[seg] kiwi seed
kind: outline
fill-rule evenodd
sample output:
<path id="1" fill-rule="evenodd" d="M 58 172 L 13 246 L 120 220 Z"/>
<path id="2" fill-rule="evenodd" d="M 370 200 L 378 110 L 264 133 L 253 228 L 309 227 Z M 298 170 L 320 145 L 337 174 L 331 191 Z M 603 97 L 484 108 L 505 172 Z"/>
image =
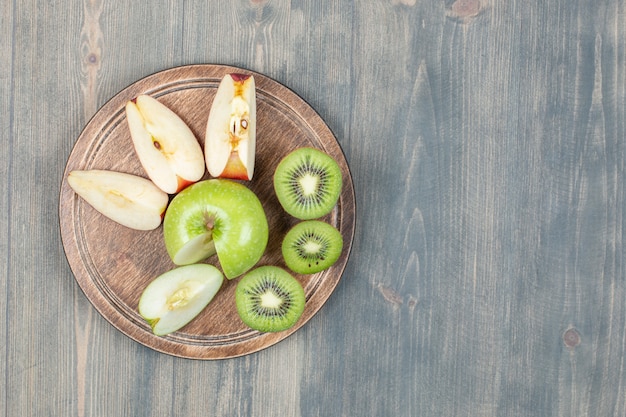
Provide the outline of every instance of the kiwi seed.
<path id="1" fill-rule="evenodd" d="M 329 213 L 336 204 L 340 195 L 342 186 L 342 176 L 340 167 L 334 159 L 324 152 L 314 148 L 304 147 L 291 152 L 281 160 L 274 173 L 274 188 L 280 204 L 287 213 L 298 219 L 305 220 L 319 218 Z"/>
<path id="2" fill-rule="evenodd" d="M 298 320 L 302 314 L 305 306 L 305 294 L 302 285 L 288 272 L 280 267 L 272 266 L 261 266 L 249 272 L 242 277 L 235 290 L 235 301 L 238 313 L 243 322 L 251 328 L 263 332 L 276 332 L 285 330 L 293 326 Z"/>
<path id="3" fill-rule="evenodd" d="M 302 274 L 310 274 L 322 271 L 333 265 L 337 260 L 342 252 L 343 240 L 341 233 L 333 226 L 325 222 L 317 220 L 310 220 L 300 222 L 290 229 L 285 236 L 282 243 L 282 252 L 286 265 L 294 272 Z"/>

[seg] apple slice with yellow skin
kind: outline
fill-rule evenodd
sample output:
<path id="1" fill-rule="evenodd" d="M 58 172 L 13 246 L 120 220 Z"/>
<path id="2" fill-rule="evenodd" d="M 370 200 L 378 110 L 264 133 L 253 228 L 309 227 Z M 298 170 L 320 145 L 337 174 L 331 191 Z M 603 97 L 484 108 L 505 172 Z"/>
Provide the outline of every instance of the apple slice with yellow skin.
<path id="1" fill-rule="evenodd" d="M 122 225 L 137 230 L 154 230 L 161 224 L 169 199 L 168 194 L 161 190 L 151 181 L 145 178 L 125 173 L 103 170 L 74 170 L 69 173 L 67 180 L 71 188 L 83 199 L 96 210 L 105 216 Z"/>
<path id="2" fill-rule="evenodd" d="M 194 134 L 185 122 L 174 112 L 162 103 L 148 95 L 139 95 L 138 97 L 127 102 L 125 110 L 129 128 L 136 153 L 149 178 L 161 189 L 170 195 L 178 192 L 187 186 L 198 181 L 205 174 L 205 164 L 202 148 Z"/>
<path id="3" fill-rule="evenodd" d="M 222 79 L 219 85 L 209 113 L 205 139 L 205 157 L 206 165 L 211 176 L 218 178 L 226 178 L 242 180 L 251 180 L 254 172 L 256 137 L 256 92 L 254 76 L 246 74 L 227 74 Z"/>

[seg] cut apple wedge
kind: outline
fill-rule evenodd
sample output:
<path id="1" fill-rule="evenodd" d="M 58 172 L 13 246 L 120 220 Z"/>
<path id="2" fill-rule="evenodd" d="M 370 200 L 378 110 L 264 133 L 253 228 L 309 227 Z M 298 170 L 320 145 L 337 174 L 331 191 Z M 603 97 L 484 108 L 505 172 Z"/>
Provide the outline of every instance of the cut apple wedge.
<path id="1" fill-rule="evenodd" d="M 208 264 L 193 264 L 176 268 L 162 274 L 152 281 L 144 290 L 139 300 L 138 309 L 139 313 L 149 324 L 154 334 L 161 336 L 174 332 L 183 327 L 196 317 L 211 301 L 220 288 L 224 280 L 223 275 L 216 267 Z"/>
<path id="2" fill-rule="evenodd" d="M 76 193 L 101 214 L 122 225 L 137 230 L 150 230 L 155 229 L 161 224 L 169 199 L 168 194 L 156 187 L 154 183 L 147 179 L 133 175 L 119 172 L 103 170 L 74 170 L 69 173 L 67 180 L 69 185 Z"/>
<path id="3" fill-rule="evenodd" d="M 207 123 L 205 142 L 205 159 L 207 168 L 212 177 L 225 178 L 244 180 L 251 180 L 254 172 L 256 137 L 256 93 L 254 76 L 246 74 L 228 74 L 221 80 L 211 107 Z"/>
<path id="4" fill-rule="evenodd" d="M 194 134 L 185 122 L 175 113 L 162 103 L 148 95 L 140 95 L 135 99 L 126 103 L 126 113 L 127 121 L 136 153 L 149 178 L 161 189 L 169 194 L 174 194 L 191 184 L 198 181 L 205 173 L 205 163 L 202 148 Z"/>

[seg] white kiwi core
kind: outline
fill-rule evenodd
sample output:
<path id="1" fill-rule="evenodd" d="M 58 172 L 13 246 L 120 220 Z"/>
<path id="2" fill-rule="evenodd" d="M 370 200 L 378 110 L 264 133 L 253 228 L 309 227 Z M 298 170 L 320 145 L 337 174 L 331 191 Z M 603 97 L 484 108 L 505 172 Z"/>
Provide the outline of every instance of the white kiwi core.
<path id="1" fill-rule="evenodd" d="M 273 292 L 269 291 L 261 295 L 261 304 L 263 307 L 270 308 L 278 308 L 282 303 L 282 302 L 281 298 L 277 297 Z"/>
<path id="2" fill-rule="evenodd" d="M 306 196 L 312 195 L 316 192 L 318 183 L 318 177 L 308 174 L 300 178 L 299 182 L 302 188 L 303 194 Z"/>

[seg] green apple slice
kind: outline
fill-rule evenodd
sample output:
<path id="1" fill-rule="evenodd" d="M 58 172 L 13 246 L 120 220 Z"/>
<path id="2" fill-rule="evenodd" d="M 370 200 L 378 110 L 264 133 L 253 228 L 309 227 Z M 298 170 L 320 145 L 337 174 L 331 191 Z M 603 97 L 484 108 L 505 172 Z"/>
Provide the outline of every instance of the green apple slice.
<path id="1" fill-rule="evenodd" d="M 186 245 L 182 246 L 180 250 L 176 254 L 174 261 L 177 265 L 186 265 L 196 263 L 201 261 L 216 253 L 215 242 L 212 238 L 212 233 L 208 231 L 190 239 Z"/>
<path id="2" fill-rule="evenodd" d="M 164 237 L 166 248 L 173 262 L 179 266 L 198 262 L 215 253 L 226 278 L 232 279 L 243 274 L 253 267 L 262 257 L 268 242 L 268 222 L 263 208 L 257 196 L 245 186 L 232 180 L 222 179 L 209 179 L 192 185 L 182 191 L 173 198 L 166 212 L 163 223 Z"/>
<path id="3" fill-rule="evenodd" d="M 208 305 L 220 288 L 223 282 L 223 274 L 215 267 L 208 264 L 194 264 L 179 267 L 164 273 L 152 281 L 144 290 L 140 298 L 138 308 L 140 314 L 150 325 L 154 334 L 160 336 L 166 335 L 182 328 L 192 320 Z"/>

